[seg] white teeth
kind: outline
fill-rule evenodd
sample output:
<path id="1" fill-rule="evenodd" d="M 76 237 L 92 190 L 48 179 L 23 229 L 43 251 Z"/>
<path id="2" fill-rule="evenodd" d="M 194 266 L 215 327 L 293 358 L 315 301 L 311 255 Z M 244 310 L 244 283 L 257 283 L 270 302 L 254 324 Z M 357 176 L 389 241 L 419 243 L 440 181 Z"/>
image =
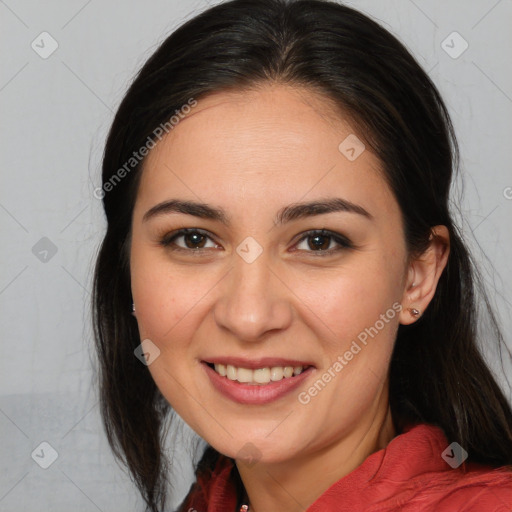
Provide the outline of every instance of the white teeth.
<path id="1" fill-rule="evenodd" d="M 288 367 L 284 367 L 284 377 L 287 378 L 291 377 L 293 374 L 294 368 L 290 366 L 286 366 Z"/>
<path id="2" fill-rule="evenodd" d="M 260 384 L 265 384 L 270 382 L 270 369 L 268 368 L 263 368 L 261 369 L 257 369 L 252 371 L 254 381 Z"/>
<path id="3" fill-rule="evenodd" d="M 250 383 L 253 379 L 253 371 L 249 369 L 242 368 L 238 368 L 237 371 L 237 380 L 242 383 Z"/>
<path id="4" fill-rule="evenodd" d="M 284 375 L 283 368 L 281 367 L 272 367 L 270 371 L 270 377 L 272 381 L 278 381 L 282 379 Z"/>
<path id="5" fill-rule="evenodd" d="M 304 366 L 291 367 L 293 366 L 279 367 L 271 367 L 259 368 L 254 370 L 245 368 L 239 368 L 232 365 L 214 364 L 215 370 L 218 374 L 231 380 L 236 380 L 241 383 L 254 384 L 267 384 L 271 382 L 279 381 L 284 378 L 288 378 L 301 374 L 304 370 Z"/>
<path id="6" fill-rule="evenodd" d="M 227 365 L 227 378 L 231 380 L 236 380 L 237 378 L 237 370 L 234 366 L 230 365 Z"/>

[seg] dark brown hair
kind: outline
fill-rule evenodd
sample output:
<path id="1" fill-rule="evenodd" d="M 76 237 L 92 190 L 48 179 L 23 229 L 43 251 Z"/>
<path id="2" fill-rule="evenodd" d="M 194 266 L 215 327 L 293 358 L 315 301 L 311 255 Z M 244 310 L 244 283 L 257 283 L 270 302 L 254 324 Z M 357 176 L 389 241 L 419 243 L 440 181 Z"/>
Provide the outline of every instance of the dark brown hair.
<path id="1" fill-rule="evenodd" d="M 453 172 L 459 167 L 457 145 L 448 112 L 434 84 L 401 43 L 387 31 L 359 11 L 325 0 L 233 0 L 210 8 L 175 30 L 141 68 L 119 107 L 108 136 L 103 159 L 102 180 L 105 185 L 158 128 L 189 100 L 231 88 L 244 89 L 269 81 L 308 87 L 331 99 L 356 121 L 357 134 L 382 162 L 387 179 L 403 214 L 406 241 L 410 254 L 419 254 L 426 248 L 432 225 L 447 225 L 452 243 L 449 258 L 431 303 L 419 321 L 399 328 L 390 368 L 390 406 L 398 433 L 407 422 L 422 422 L 440 426 L 450 441 L 457 441 L 469 454 L 469 460 L 496 466 L 512 465 L 512 411 L 479 351 L 477 303 L 489 314 L 490 330 L 483 342 L 504 345 L 498 325 L 462 237 L 452 219 L 449 195 Z M 140 343 L 137 323 L 130 313 L 131 301 L 129 257 L 132 214 L 142 167 L 140 163 L 105 193 L 103 203 L 108 225 L 96 263 L 94 286 L 94 324 L 100 372 L 101 409 L 108 439 L 115 454 L 127 465 L 151 512 L 163 508 L 168 464 L 162 450 L 165 420 L 171 410 L 147 370 L 132 353 Z M 218 455 L 210 446 L 201 465 L 212 467 Z"/>

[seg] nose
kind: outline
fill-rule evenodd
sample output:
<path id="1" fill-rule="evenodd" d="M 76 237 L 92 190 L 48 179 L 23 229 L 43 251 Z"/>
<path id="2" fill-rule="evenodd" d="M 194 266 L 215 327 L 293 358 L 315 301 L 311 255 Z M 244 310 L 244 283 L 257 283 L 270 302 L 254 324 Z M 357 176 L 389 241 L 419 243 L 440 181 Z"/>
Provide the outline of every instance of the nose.
<path id="1" fill-rule="evenodd" d="M 249 342 L 259 341 L 267 333 L 286 329 L 290 324 L 293 316 L 291 303 L 289 299 L 292 292 L 283 283 L 283 276 L 279 276 L 279 271 L 276 265 L 271 266 L 264 251 L 256 260 L 249 263 L 237 255 L 233 254 L 234 266 L 221 284 L 220 294 L 214 306 L 214 317 L 217 324 L 221 329 L 229 331 L 233 336 L 242 341 Z"/>

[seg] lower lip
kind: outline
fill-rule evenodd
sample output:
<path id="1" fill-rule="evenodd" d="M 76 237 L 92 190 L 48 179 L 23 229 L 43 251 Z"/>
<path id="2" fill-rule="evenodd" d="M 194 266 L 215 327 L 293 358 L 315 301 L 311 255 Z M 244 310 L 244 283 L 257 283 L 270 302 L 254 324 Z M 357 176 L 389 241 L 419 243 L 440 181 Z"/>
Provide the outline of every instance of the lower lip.
<path id="1" fill-rule="evenodd" d="M 240 383 L 229 379 L 220 375 L 206 363 L 202 362 L 204 368 L 214 387 L 225 396 L 238 403 L 243 404 L 252 404 L 259 405 L 269 403 L 282 397 L 291 392 L 303 383 L 309 376 L 313 372 L 314 368 L 310 367 L 305 370 L 299 375 L 264 384 L 253 385 Z"/>

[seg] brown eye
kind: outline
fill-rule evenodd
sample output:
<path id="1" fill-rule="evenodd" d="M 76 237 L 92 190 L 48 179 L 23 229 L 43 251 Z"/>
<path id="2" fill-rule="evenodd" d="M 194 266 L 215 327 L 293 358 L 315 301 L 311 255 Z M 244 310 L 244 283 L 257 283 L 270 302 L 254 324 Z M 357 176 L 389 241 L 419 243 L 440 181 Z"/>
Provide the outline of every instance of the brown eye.
<path id="1" fill-rule="evenodd" d="M 201 248 L 205 245 L 207 237 L 206 236 L 199 233 L 188 233 L 184 235 L 182 235 L 182 236 L 186 246 L 189 248 Z"/>
<path id="2" fill-rule="evenodd" d="M 321 250 L 326 250 L 329 248 L 332 238 L 333 237 L 322 235 L 316 235 L 312 237 L 308 237 L 309 242 L 308 245 L 311 249 L 316 250 L 316 249 Z"/>
<path id="3" fill-rule="evenodd" d="M 170 247 L 175 250 L 190 250 L 192 251 L 210 248 L 206 246 L 206 245 L 210 239 L 213 244 L 209 247 L 214 248 L 218 247 L 208 234 L 196 229 L 182 229 L 164 237 L 160 243 L 166 247 Z M 180 243 L 176 242 L 180 240 Z"/>
<path id="4" fill-rule="evenodd" d="M 345 237 L 337 233 L 324 230 L 309 231 L 300 239 L 296 249 L 307 252 L 320 253 L 332 253 L 349 248 L 353 248 L 353 244 Z M 302 243 L 303 247 L 299 247 Z"/>

